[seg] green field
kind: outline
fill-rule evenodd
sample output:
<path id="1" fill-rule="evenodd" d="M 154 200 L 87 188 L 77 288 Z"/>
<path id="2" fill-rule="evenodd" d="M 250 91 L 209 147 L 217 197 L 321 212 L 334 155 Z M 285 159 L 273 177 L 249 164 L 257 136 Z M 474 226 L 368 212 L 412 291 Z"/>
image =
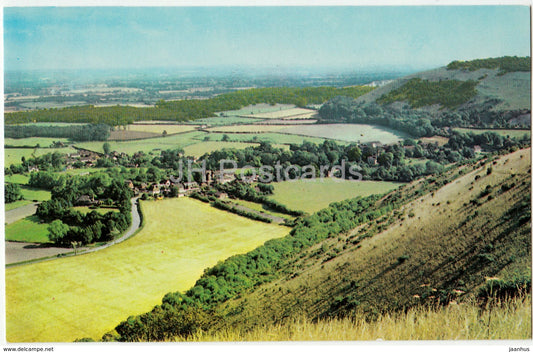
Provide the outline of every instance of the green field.
<path id="1" fill-rule="evenodd" d="M 353 181 L 331 178 L 325 178 L 323 179 L 287 181 L 272 183 L 275 189 L 271 198 L 291 209 L 295 209 L 305 211 L 311 213 L 315 212 L 326 207 L 331 203 L 359 196 L 367 196 L 373 194 L 378 194 L 385 193 L 400 186 L 400 183 L 376 181 Z"/>
<path id="2" fill-rule="evenodd" d="M 223 114 L 226 116 L 238 116 L 258 114 L 263 113 L 267 113 L 295 108 L 295 105 L 289 104 L 273 104 L 275 105 L 261 103 L 261 104 L 250 105 L 237 110 L 227 111 L 221 112 L 223 113 L 218 113 L 219 115 Z"/>
<path id="3" fill-rule="evenodd" d="M 12 342 L 34 341 L 45 342 L 63 341 L 70 342 L 77 338 L 86 337 L 99 338 L 129 316 L 142 313 L 161 303 L 162 296 L 171 291 L 184 291 L 192 286 L 205 269 L 234 254 L 247 252 L 262 244 L 268 239 L 285 236 L 290 231 L 287 227 L 259 222 L 216 209 L 207 204 L 188 198 L 175 198 L 161 201 L 141 202 L 147 224 L 135 237 L 106 249 L 94 253 L 6 269 L 6 321 L 7 341 Z"/>
<path id="4" fill-rule="evenodd" d="M 272 133 L 250 134 L 226 133 L 211 133 L 208 135 L 211 141 L 218 141 L 222 140 L 223 136 L 227 135 L 230 141 L 252 141 L 254 142 L 267 141 L 274 144 L 301 144 L 305 141 L 311 142 L 317 144 L 321 144 L 327 139 L 322 138 L 294 135 L 288 134 Z M 346 142 L 338 141 L 339 145 Z"/>
<path id="5" fill-rule="evenodd" d="M 454 128 L 453 130 L 463 133 L 468 133 L 481 134 L 487 132 L 493 132 L 498 134 L 504 137 L 508 136 L 512 138 L 522 138 L 525 134 L 529 138 L 531 138 L 531 130 L 504 129 L 480 129 L 458 128 Z"/>
<path id="6" fill-rule="evenodd" d="M 231 203 L 232 202 L 236 204 L 241 205 L 250 209 L 261 212 L 278 217 L 286 219 L 294 219 L 294 217 L 286 214 L 277 212 L 270 209 L 264 205 L 262 204 L 244 200 L 238 199 L 231 199 Z"/>
<path id="7" fill-rule="evenodd" d="M 32 215 L 8 225 L 6 225 L 5 232 L 5 239 L 9 241 L 27 242 L 48 243 L 49 241 L 48 236 L 48 232 L 47 228 L 49 224 L 45 223 L 40 223 L 40 219 L 36 215 Z"/>
<path id="8" fill-rule="evenodd" d="M 197 125 L 218 126 L 223 126 L 233 124 L 247 124 L 262 121 L 262 119 L 249 118 L 245 118 L 236 116 L 229 116 L 225 117 L 219 117 L 205 118 L 187 122 L 184 124 L 193 125 Z"/>
<path id="9" fill-rule="evenodd" d="M 27 184 L 29 180 L 29 176 L 20 174 L 14 174 L 12 175 L 5 175 L 5 182 L 8 183 L 12 183 L 23 184 L 21 185 Z"/>
<path id="10" fill-rule="evenodd" d="M 115 212 L 119 212 L 117 208 L 100 208 L 90 209 L 89 207 L 85 206 L 74 206 L 73 209 L 80 212 L 81 213 L 86 214 L 92 211 L 96 211 L 97 213 L 104 214 L 111 211 Z"/>
<path id="11" fill-rule="evenodd" d="M 50 200 L 51 198 L 51 192 L 49 191 L 31 188 L 29 187 L 22 186 L 21 188 L 21 192 L 24 198 L 24 199 L 29 200 L 43 201 Z"/>
<path id="12" fill-rule="evenodd" d="M 23 156 L 27 159 L 34 157 L 40 156 L 45 154 L 57 152 L 63 154 L 72 153 L 76 153 L 76 149 L 69 147 L 63 148 L 14 148 L 4 149 L 4 154 L 5 156 L 4 163 L 6 167 L 12 164 L 21 164 L 21 159 Z M 22 139 L 22 141 L 26 139 Z"/>
<path id="13" fill-rule="evenodd" d="M 35 137 L 31 137 L 27 138 L 16 139 L 12 138 L 4 138 L 4 145 L 17 146 L 34 146 L 38 144 L 42 148 L 46 148 L 50 146 L 55 141 L 60 141 L 64 143 L 68 143 L 68 139 L 64 138 L 57 138 Z M 65 126 L 70 125 L 65 123 Z"/>
<path id="14" fill-rule="evenodd" d="M 312 124 L 308 125 L 298 125 L 285 128 L 278 132 L 325 138 L 340 140 L 348 142 L 359 142 L 363 143 L 368 142 L 378 141 L 384 144 L 391 144 L 396 143 L 406 137 L 406 134 L 392 129 L 378 126 L 362 124 Z"/>
<path id="15" fill-rule="evenodd" d="M 179 125 L 175 124 L 171 125 L 157 124 L 133 124 L 126 127 L 126 131 L 134 131 L 155 133 L 162 134 L 165 130 L 169 134 L 181 133 L 195 130 L 195 127 L 191 125 Z"/>
<path id="16" fill-rule="evenodd" d="M 200 142 L 206 134 L 202 132 L 192 131 L 191 132 L 175 135 L 146 139 L 140 141 L 136 140 L 130 141 L 109 141 L 110 148 L 112 151 L 123 152 L 130 155 L 136 152 L 141 151 L 147 153 L 155 149 L 164 150 L 182 148 L 186 146 Z M 98 152 L 103 152 L 103 142 L 83 142 L 76 145 L 80 147 Z"/>
<path id="17" fill-rule="evenodd" d="M 242 149 L 253 146 L 257 146 L 259 144 L 257 143 L 233 142 L 211 141 L 208 141 L 190 145 L 184 148 L 185 155 L 190 156 L 199 157 L 207 153 L 225 148 L 229 148 Z"/>

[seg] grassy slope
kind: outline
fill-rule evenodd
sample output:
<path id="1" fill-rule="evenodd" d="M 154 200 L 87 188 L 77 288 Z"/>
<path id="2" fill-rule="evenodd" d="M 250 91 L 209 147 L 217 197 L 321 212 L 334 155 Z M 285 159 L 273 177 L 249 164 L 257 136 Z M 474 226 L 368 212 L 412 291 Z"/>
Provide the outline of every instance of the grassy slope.
<path id="1" fill-rule="evenodd" d="M 72 341 L 77 338 L 87 336 L 97 339 L 110 330 L 126 316 L 143 313 L 159 303 L 162 296 L 170 291 L 185 290 L 192 286 L 204 269 L 231 255 L 249 251 L 269 239 L 286 235 L 290 229 L 282 226 L 265 224 L 215 209 L 201 202 L 186 198 L 144 203 L 143 208 L 147 222 L 142 231 L 127 241 L 95 253 L 6 269 L 6 316 L 7 340 L 11 342 L 34 341 Z"/>
<path id="2" fill-rule="evenodd" d="M 304 180 L 277 182 L 273 184 L 275 188 L 274 194 L 271 198 L 286 206 L 290 209 L 295 209 L 305 211 L 311 213 L 327 207 L 330 203 L 359 196 L 367 196 L 373 194 L 386 193 L 402 184 L 398 183 L 373 181 L 364 181 L 360 182 L 354 181 L 347 181 L 339 179 L 329 178 L 324 178 L 311 181 Z"/>
<path id="3" fill-rule="evenodd" d="M 437 294 L 441 290 L 461 289 L 466 292 L 465 299 L 472 296 L 487 277 L 496 276 L 503 279 L 509 279 L 516 275 L 531 275 L 531 243 L 529 223 L 517 226 L 518 216 L 504 217 L 507 212 L 530 192 L 530 148 L 500 158 L 489 176 L 486 170 L 488 166 L 466 167 L 465 174 L 432 194 L 427 194 L 405 205 L 398 213 L 398 220 L 386 230 L 356 245 L 350 240 L 354 234 L 365 233 L 365 226 L 348 233 L 324 241 L 305 251 L 288 264 L 283 278 L 258 287 L 250 294 L 229 302 L 221 309 L 234 313 L 226 317 L 226 326 L 250 326 L 282 322 L 286 319 L 302 316 L 313 318 L 337 316 L 347 309 L 347 301 L 358 302 L 356 311 L 375 316 L 383 309 L 395 309 L 417 303 L 416 295 Z M 492 199 L 478 197 L 487 185 L 492 185 Z M 501 185 L 514 182 L 516 186 L 500 194 Z M 339 252 L 335 259 L 327 260 L 327 254 L 335 250 Z M 476 206 L 469 203 L 478 198 L 482 205 Z M 403 256 L 408 256 L 403 263 L 398 259 Z M 408 187 L 398 192 L 410 192 Z M 334 302 L 341 302 L 335 307 Z"/>

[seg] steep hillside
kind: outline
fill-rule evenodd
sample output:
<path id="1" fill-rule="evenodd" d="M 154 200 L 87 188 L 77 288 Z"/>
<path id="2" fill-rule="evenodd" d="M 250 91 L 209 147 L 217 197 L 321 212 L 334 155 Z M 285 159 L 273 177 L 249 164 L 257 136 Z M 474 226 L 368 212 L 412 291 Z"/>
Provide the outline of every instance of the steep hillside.
<path id="1" fill-rule="evenodd" d="M 477 82 L 475 87 L 477 94 L 473 99 L 470 99 L 460 107 L 479 107 L 488 102 L 491 102 L 493 110 L 530 110 L 531 106 L 530 98 L 531 94 L 530 83 L 530 71 L 512 71 L 512 67 L 505 70 L 498 68 L 486 68 L 482 66 L 493 67 L 495 65 L 486 65 L 480 64 L 469 68 L 451 63 L 448 66 L 415 74 L 398 79 L 385 86 L 376 89 L 356 99 L 357 102 L 374 102 L 380 98 L 400 88 L 413 79 L 418 79 L 431 82 L 448 81 L 446 80 L 463 82 L 470 81 Z M 420 107 L 421 110 L 436 113 L 442 106 L 433 106 L 429 105 Z M 491 62 L 499 59 L 488 59 L 463 62 L 465 64 L 477 61 L 482 62 Z M 402 101 L 397 103 L 397 105 L 403 105 Z M 518 69 L 525 70 L 521 65 Z"/>
<path id="2" fill-rule="evenodd" d="M 489 276 L 508 281 L 531 276 L 530 201 L 530 148 L 497 158 L 493 161 L 464 167 L 436 178 L 418 182 L 392 193 L 389 197 L 406 197 L 420 191 L 420 186 L 427 182 L 427 186 L 448 183 L 436 190 L 416 198 L 393 212 L 394 217 L 384 216 L 348 232 L 333 236 L 303 251 L 298 257 L 287 264 L 280 279 L 259 286 L 251 293 L 227 302 L 223 307 L 224 319 L 218 326 L 250 326 L 278 323 L 301 316 L 311 319 L 359 315 L 371 320 L 383 312 L 397 311 L 424 302 L 465 301 L 474 298 Z M 387 229 L 368 238 L 364 235 L 377 223 Z"/>

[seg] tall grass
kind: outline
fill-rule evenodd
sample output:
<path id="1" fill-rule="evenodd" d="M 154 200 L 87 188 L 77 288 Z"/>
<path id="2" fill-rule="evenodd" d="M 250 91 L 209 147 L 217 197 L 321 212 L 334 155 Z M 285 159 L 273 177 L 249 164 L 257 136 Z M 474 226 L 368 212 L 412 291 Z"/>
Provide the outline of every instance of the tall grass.
<path id="1" fill-rule="evenodd" d="M 381 315 L 376 320 L 368 322 L 364 319 L 335 319 L 314 323 L 305 318 L 295 319 L 285 323 L 248 329 L 240 327 L 223 329 L 212 333 L 201 332 L 186 340 L 190 342 L 213 341 L 316 341 L 326 340 L 335 341 L 360 340 L 444 340 L 531 339 L 531 295 L 524 297 L 501 302 L 491 309 L 483 309 L 473 304 L 452 304 L 448 306 L 435 309 L 424 307 L 413 308 L 406 313 L 397 313 Z"/>

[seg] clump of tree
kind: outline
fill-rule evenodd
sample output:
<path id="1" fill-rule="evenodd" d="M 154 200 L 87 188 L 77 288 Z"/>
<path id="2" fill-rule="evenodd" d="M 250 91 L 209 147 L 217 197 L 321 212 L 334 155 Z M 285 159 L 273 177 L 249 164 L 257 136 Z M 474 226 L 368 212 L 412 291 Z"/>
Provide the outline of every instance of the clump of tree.
<path id="1" fill-rule="evenodd" d="M 19 200 L 23 199 L 23 195 L 22 195 L 20 186 L 18 184 L 10 183 L 5 183 L 4 189 L 5 203 L 12 203 L 18 200 Z"/>
<path id="2" fill-rule="evenodd" d="M 99 174 L 86 176 L 68 177 L 39 172 L 31 175 L 29 184 L 52 190 L 51 200 L 42 202 L 37 208 L 36 214 L 42 219 L 51 223 L 49 228 L 51 241 L 58 245 L 68 246 L 73 242 L 84 244 L 111 240 L 129 227 L 131 223 L 131 192 L 122 179 L 112 179 L 106 174 Z M 115 206 L 120 211 L 116 212 L 109 211 L 103 214 L 94 211 L 84 214 L 72 208 L 83 195 L 106 204 Z"/>
<path id="3" fill-rule="evenodd" d="M 453 80 L 433 81 L 423 80 L 419 78 L 413 78 L 400 87 L 380 97 L 376 102 L 380 104 L 389 104 L 398 101 L 407 101 L 411 107 L 416 108 L 438 104 L 449 109 L 453 109 L 467 102 L 471 99 L 476 96 L 477 92 L 475 88 L 478 82 L 473 80 L 463 81 Z"/>
<path id="4" fill-rule="evenodd" d="M 467 61 L 453 61 L 447 65 L 447 70 L 462 70 L 475 71 L 482 68 L 489 69 L 499 69 L 499 76 L 511 72 L 519 71 L 526 72 L 531 72 L 531 57 L 503 56 L 505 57 L 493 58 L 479 59 Z"/>
<path id="5" fill-rule="evenodd" d="M 4 128 L 5 138 L 22 138 L 37 137 L 60 138 L 68 138 L 74 141 L 103 141 L 108 139 L 110 134 L 110 126 L 105 124 L 99 123 L 101 124 L 75 124 L 67 126 L 41 126 L 29 124 L 27 125 L 6 125 Z"/>

